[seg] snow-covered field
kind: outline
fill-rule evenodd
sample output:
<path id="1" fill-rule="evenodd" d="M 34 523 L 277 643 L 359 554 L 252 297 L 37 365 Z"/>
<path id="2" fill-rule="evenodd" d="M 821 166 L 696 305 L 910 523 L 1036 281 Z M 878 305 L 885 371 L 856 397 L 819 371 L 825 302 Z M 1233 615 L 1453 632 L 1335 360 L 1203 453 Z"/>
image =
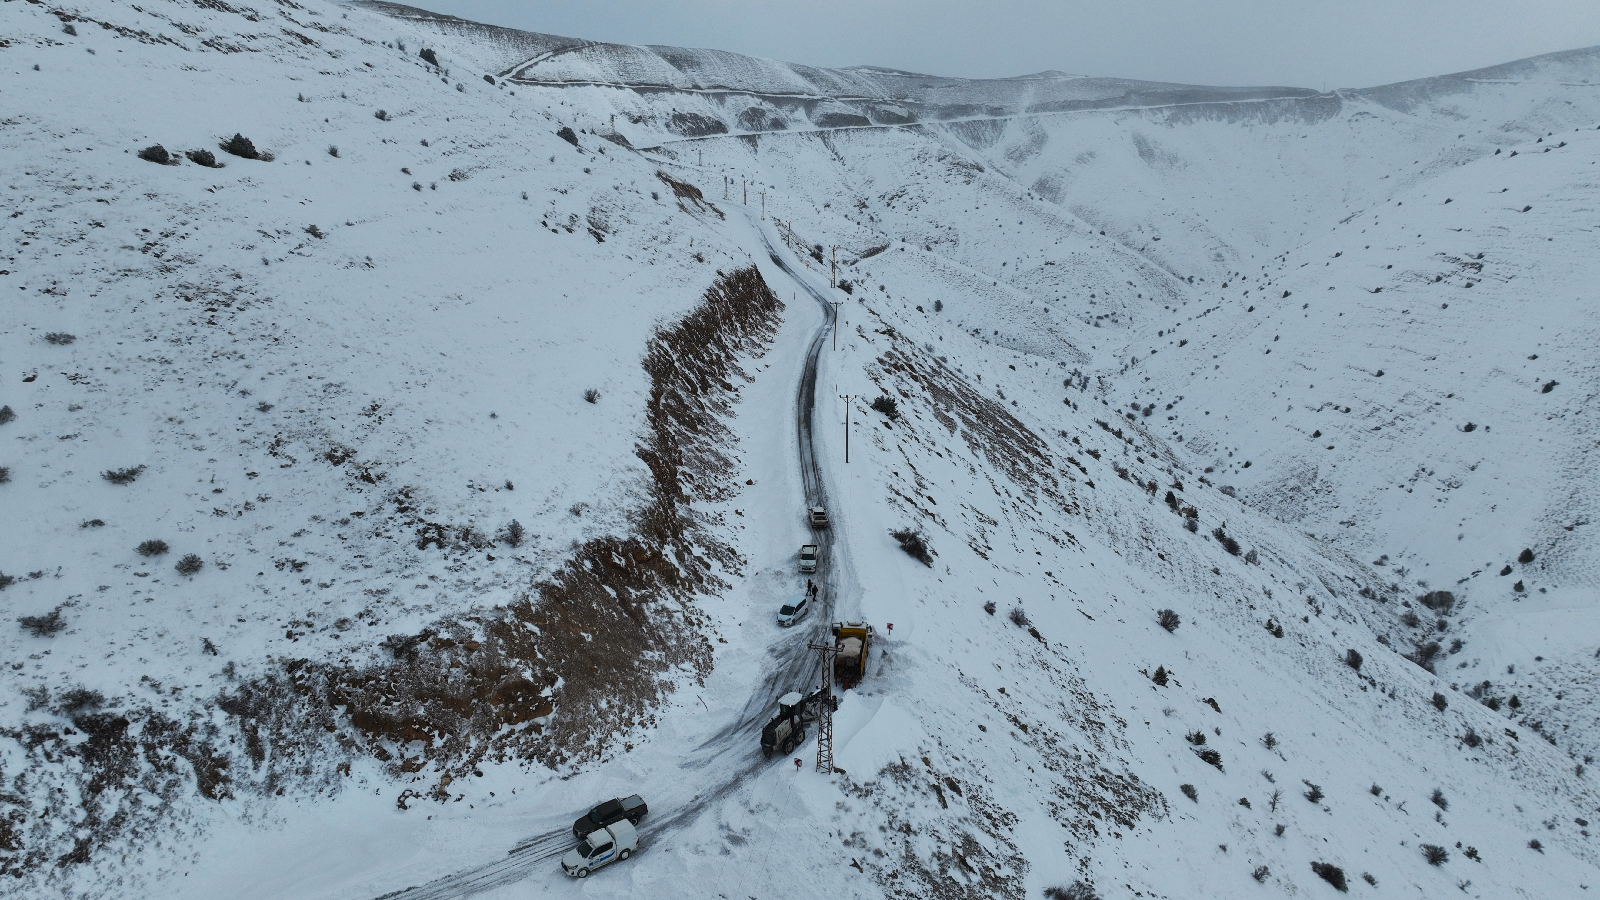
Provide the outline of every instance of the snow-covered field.
<path id="1" fill-rule="evenodd" d="M 1339 866 L 1353 895 L 1579 897 L 1600 877 L 1587 821 L 1600 811 L 1586 768 L 1600 738 L 1593 471 L 1600 50 L 1577 51 L 1421 82 L 1351 91 L 1210 88 L 1059 75 L 974 83 L 872 69 L 823 70 L 708 51 L 632 48 L 486 28 L 388 4 L 88 1 L 0 6 L 5 327 L 0 330 L 0 611 L 0 703 L 0 870 L 17 896 L 370 897 L 435 882 L 434 895 L 1005 897 L 1222 897 L 1337 893 L 1312 864 Z M 754 735 L 820 619 L 780 630 L 775 608 L 803 587 L 793 554 L 807 537 L 796 437 L 797 384 L 824 313 L 813 293 L 841 304 L 817 374 L 816 439 L 832 516 L 834 612 L 875 624 L 872 667 L 835 714 L 836 774 L 761 758 Z M 639 857 L 574 883 L 541 854 L 590 803 L 636 791 L 652 805 Z M 752 264 L 783 305 L 774 312 L 705 300 Z M 921 531 L 932 565 L 902 552 L 891 531 Z M 236 132 L 271 160 L 223 152 Z M 173 165 L 139 157 L 160 142 Z"/>

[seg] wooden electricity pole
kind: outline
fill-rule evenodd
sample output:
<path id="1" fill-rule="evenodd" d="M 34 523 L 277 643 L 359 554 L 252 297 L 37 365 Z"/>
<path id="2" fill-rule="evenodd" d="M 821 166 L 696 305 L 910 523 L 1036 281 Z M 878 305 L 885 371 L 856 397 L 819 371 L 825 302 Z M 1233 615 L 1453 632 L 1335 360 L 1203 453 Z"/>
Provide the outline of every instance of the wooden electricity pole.
<path id="1" fill-rule="evenodd" d="M 822 665 L 822 681 L 818 693 L 817 728 L 818 740 L 817 771 L 826 774 L 833 772 L 832 723 L 831 717 L 835 706 L 831 692 L 832 682 L 832 660 L 838 649 L 836 645 L 808 643 L 808 647 L 818 652 Z"/>
<path id="2" fill-rule="evenodd" d="M 742 179 L 743 201 L 743 205 L 748 205 L 748 183 L 746 179 Z"/>
<path id="3" fill-rule="evenodd" d="M 830 287 L 837 287 L 836 271 L 837 267 L 837 245 L 833 245 L 831 249 L 830 278 Z"/>
<path id="4" fill-rule="evenodd" d="M 765 212 L 765 192 L 764 190 L 760 192 L 761 200 L 761 216 L 764 220 Z"/>
<path id="5" fill-rule="evenodd" d="M 833 324 L 833 334 L 832 349 L 837 352 L 837 336 L 839 320 L 839 307 L 843 305 L 843 301 L 829 301 L 830 305 L 834 307 L 835 312 L 835 316 Z"/>
<path id="6" fill-rule="evenodd" d="M 840 398 L 845 401 L 845 429 L 844 452 L 844 460 L 847 465 L 849 461 L 849 416 L 853 395 L 846 395 L 840 394 Z"/>

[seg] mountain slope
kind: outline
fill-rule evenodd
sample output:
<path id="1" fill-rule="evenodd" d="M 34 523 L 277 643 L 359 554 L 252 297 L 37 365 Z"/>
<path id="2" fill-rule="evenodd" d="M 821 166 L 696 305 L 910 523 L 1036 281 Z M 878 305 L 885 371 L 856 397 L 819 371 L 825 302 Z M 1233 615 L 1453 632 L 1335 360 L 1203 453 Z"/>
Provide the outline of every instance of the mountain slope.
<path id="1" fill-rule="evenodd" d="M 1567 897 L 1593 881 L 1588 612 L 1586 278 L 1593 265 L 1594 51 L 1575 51 L 1441 79 L 1360 91 L 1207 88 L 1045 74 L 980 83 L 864 68 L 832 71 L 679 48 L 631 48 L 492 28 L 389 4 L 7 5 L 10 114 L 0 135 L 13 170 L 5 262 L 4 500 L 28 521 L 0 549 L 9 631 L 0 710 L 0 864 L 33 894 L 374 896 L 437 880 L 509 898 L 562 881 L 552 859 L 488 877 L 519 846 L 555 847 L 595 798 L 644 791 L 652 807 L 641 855 L 584 883 L 589 893 L 764 896 L 799 885 L 842 896 L 1031 897 L 1081 881 L 1103 897 L 1329 892 L 1311 864 L 1340 866 L 1354 891 Z M 835 716 L 836 774 L 762 760 L 754 737 L 823 622 L 779 630 L 772 612 L 802 587 L 794 389 L 823 314 L 812 292 L 839 303 L 838 345 L 823 350 L 816 424 L 823 459 L 837 558 L 827 585 L 838 613 L 875 624 L 873 664 Z M 154 143 L 213 152 L 224 168 L 139 158 Z M 925 565 L 890 534 L 909 529 L 932 549 Z M 237 131 L 272 159 L 225 154 Z"/>

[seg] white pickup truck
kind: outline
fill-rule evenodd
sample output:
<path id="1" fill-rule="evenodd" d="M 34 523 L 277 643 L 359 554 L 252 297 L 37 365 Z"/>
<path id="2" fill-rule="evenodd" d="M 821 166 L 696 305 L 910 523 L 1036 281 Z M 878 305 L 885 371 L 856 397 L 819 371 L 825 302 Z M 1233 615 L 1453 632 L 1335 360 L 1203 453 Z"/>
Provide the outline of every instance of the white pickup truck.
<path id="1" fill-rule="evenodd" d="M 570 876 L 585 878 L 595 869 L 615 861 L 628 859 L 638 846 L 637 831 L 626 818 L 586 835 L 574 849 L 568 852 L 561 860 L 562 869 Z"/>
<path id="2" fill-rule="evenodd" d="M 814 544 L 805 544 L 800 548 L 799 557 L 799 572 L 804 573 L 815 573 L 817 565 L 818 546 Z"/>

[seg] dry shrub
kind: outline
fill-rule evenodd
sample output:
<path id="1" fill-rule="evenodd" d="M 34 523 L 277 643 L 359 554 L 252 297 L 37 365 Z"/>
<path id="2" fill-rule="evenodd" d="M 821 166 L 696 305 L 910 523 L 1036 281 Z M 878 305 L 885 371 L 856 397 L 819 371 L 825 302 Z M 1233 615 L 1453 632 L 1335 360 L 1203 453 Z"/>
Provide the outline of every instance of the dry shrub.
<path id="1" fill-rule="evenodd" d="M 102 477 L 107 481 L 117 485 L 124 485 L 129 484 L 136 480 L 145 469 L 145 465 L 113 470 L 108 470 L 102 473 Z"/>
<path id="2" fill-rule="evenodd" d="M 21 627 L 35 637 L 51 637 L 65 629 L 66 623 L 62 615 L 63 606 L 58 606 L 49 613 L 39 616 L 24 616 L 17 618 Z"/>
<path id="3" fill-rule="evenodd" d="M 251 140 L 237 132 L 232 138 L 220 145 L 221 149 L 232 155 L 247 159 L 260 159 L 261 155 Z"/>
<path id="4" fill-rule="evenodd" d="M 895 539 L 903 551 L 926 566 L 932 567 L 933 563 L 931 550 L 924 535 L 920 531 L 909 528 L 904 528 L 891 532 L 891 536 Z"/>
<path id="5" fill-rule="evenodd" d="M 1311 862 L 1311 868 L 1314 873 L 1327 882 L 1340 892 L 1347 892 L 1348 890 L 1345 874 L 1341 868 L 1325 862 Z"/>

